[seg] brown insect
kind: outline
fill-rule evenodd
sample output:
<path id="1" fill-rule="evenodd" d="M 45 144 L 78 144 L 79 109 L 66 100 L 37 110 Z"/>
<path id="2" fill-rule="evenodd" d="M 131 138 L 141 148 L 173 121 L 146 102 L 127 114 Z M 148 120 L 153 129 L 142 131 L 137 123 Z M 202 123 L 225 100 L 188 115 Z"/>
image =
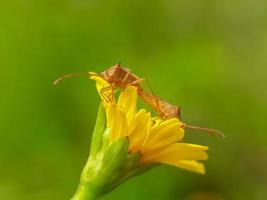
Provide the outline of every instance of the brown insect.
<path id="1" fill-rule="evenodd" d="M 139 93 L 139 95 L 143 100 L 145 102 L 152 107 L 157 111 L 160 118 L 163 119 L 177 118 L 181 120 L 181 107 L 175 106 L 161 99 L 161 98 L 150 93 L 145 92 L 144 90 L 140 90 Z M 182 127 L 185 128 L 195 130 L 204 131 L 208 133 L 213 136 L 219 136 L 224 138 L 225 136 L 223 133 L 217 130 L 208 128 L 204 128 L 191 125 L 183 124 Z"/>
<path id="2" fill-rule="evenodd" d="M 120 63 L 115 65 L 100 73 L 94 73 L 90 72 L 86 73 L 82 73 L 68 74 L 61 77 L 55 81 L 54 80 L 54 85 L 58 85 L 63 79 L 71 77 L 84 76 L 96 76 L 101 78 L 108 82 L 111 85 L 109 86 L 100 90 L 100 95 L 108 102 L 112 102 L 114 95 L 113 97 L 114 92 L 117 88 L 121 89 L 125 89 L 128 86 L 134 86 L 139 90 L 143 90 L 140 84 L 140 83 L 144 81 L 144 79 L 140 78 L 136 75 L 130 72 L 130 70 L 121 66 Z"/>
<path id="3" fill-rule="evenodd" d="M 181 107 L 176 106 L 172 105 L 167 102 L 163 100 L 159 97 L 151 93 L 149 93 L 143 90 L 138 90 L 138 94 L 143 101 L 150 106 L 156 110 L 158 114 L 161 119 L 177 118 L 181 119 L 180 113 L 181 109 Z"/>
<path id="4" fill-rule="evenodd" d="M 146 79 L 140 78 L 134 74 L 128 69 L 123 67 L 122 68 L 120 63 L 115 65 L 100 73 L 81 73 L 69 74 L 65 75 L 54 81 L 54 85 L 56 85 L 64 79 L 69 77 L 86 76 L 96 76 L 101 78 L 108 82 L 110 86 L 101 89 L 100 94 L 106 102 L 113 102 L 114 96 L 114 91 L 118 88 L 123 90 L 128 86 L 132 86 L 136 87 L 138 94 L 143 101 L 154 109 L 155 109 L 161 119 L 177 118 L 182 119 L 180 114 L 181 108 L 173 105 L 163 100 L 159 97 L 151 93 L 146 92 L 142 87 L 141 84 Z M 207 128 L 203 128 L 184 124 L 183 127 L 184 128 L 197 130 L 204 131 L 212 135 L 218 135 L 224 137 L 224 134 L 219 131 Z"/>

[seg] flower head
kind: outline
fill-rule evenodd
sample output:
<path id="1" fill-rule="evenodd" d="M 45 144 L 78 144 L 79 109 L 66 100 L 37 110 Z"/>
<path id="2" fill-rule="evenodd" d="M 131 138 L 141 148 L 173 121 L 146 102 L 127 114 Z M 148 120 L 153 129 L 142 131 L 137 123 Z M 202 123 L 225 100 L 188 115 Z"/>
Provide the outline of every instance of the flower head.
<path id="1" fill-rule="evenodd" d="M 92 136 L 90 155 L 81 176 L 80 184 L 72 200 L 90 200 L 105 194 L 114 189 L 125 181 L 135 176 L 139 175 L 160 164 L 167 164 L 184 169 L 203 174 L 205 173 L 204 165 L 199 162 L 208 159 L 206 151 L 209 147 L 193 144 L 184 143 L 184 125 L 178 118 L 164 119 L 152 117 L 150 112 L 143 109 L 137 109 L 137 89 L 133 86 L 129 86 L 122 90 L 117 100 L 115 97 L 113 84 L 112 86 L 102 78 L 91 72 L 91 78 L 95 80 L 97 89 L 102 100 L 97 119 L 94 132 Z"/>
<path id="2" fill-rule="evenodd" d="M 184 135 L 183 123 L 177 118 L 173 118 L 165 120 L 162 120 L 158 118 L 152 118 L 151 113 L 143 109 L 137 110 L 136 106 L 137 104 L 137 89 L 133 86 L 128 86 L 121 93 L 117 101 L 114 97 L 112 87 L 110 84 L 100 77 L 94 76 L 90 77 L 96 81 L 96 86 L 104 104 L 104 108 L 106 113 L 106 118 L 107 122 L 106 126 L 109 131 L 108 138 L 108 142 L 111 143 L 115 142 L 122 138 L 127 138 L 128 142 L 128 154 L 139 154 L 140 156 L 138 163 L 139 166 L 145 166 L 153 164 L 159 164 L 159 163 L 172 165 L 181 168 L 203 174 L 205 173 L 204 165 L 199 162 L 208 158 L 206 151 L 208 147 L 200 145 L 184 143 L 183 141 Z M 102 91 L 105 91 L 104 95 Z"/>

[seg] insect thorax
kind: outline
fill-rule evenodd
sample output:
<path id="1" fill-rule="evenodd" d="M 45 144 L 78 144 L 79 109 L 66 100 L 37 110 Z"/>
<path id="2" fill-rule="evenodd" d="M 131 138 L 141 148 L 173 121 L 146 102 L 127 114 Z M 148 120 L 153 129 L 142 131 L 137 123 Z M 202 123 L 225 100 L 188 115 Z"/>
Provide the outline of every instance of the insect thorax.
<path id="1" fill-rule="evenodd" d="M 128 85 L 130 85 L 135 81 L 139 79 L 136 75 L 132 74 L 127 68 L 119 67 L 117 66 L 119 65 L 116 65 L 112 67 L 101 73 L 104 77 L 105 80 L 111 84 L 114 84 L 118 86 L 123 88 Z M 135 83 L 134 85 L 136 85 Z"/>

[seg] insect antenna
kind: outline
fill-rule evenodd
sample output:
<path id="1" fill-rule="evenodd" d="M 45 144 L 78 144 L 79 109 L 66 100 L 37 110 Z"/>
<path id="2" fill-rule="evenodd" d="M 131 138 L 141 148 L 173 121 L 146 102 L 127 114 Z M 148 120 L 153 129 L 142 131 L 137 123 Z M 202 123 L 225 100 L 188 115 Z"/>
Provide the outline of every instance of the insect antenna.
<path id="1" fill-rule="evenodd" d="M 76 73 L 68 74 L 64 75 L 53 82 L 53 85 L 56 86 L 63 80 L 67 78 L 76 77 L 85 76 L 89 76 L 89 73 L 87 72 L 83 72 L 85 73 Z"/>
<path id="2" fill-rule="evenodd" d="M 199 127 L 191 125 L 186 125 L 186 123 L 183 127 L 188 129 L 202 131 L 206 132 L 213 136 L 219 136 L 223 138 L 225 138 L 225 135 L 220 131 L 214 129 L 206 128 Z"/>

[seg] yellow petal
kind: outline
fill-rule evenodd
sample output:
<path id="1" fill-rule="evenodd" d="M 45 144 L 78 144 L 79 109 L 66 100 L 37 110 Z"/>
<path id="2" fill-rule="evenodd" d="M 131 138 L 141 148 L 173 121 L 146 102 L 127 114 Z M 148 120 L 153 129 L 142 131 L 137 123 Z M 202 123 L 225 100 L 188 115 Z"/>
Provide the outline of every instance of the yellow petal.
<path id="1" fill-rule="evenodd" d="M 105 88 L 110 86 L 110 85 L 107 81 L 100 77 L 99 76 L 98 74 L 93 72 L 89 72 L 90 77 L 91 79 L 96 81 L 96 86 L 98 91 L 98 93 L 100 89 Z"/>
<path id="2" fill-rule="evenodd" d="M 173 118 L 154 125 L 150 132 L 147 140 L 142 149 L 142 153 L 153 150 L 153 149 L 157 149 L 164 146 L 180 141 L 184 136 L 184 131 L 181 127 L 181 123 L 178 119 L 174 118 Z"/>
<path id="3" fill-rule="evenodd" d="M 120 94 L 118 102 L 119 107 L 123 110 L 122 111 L 126 113 L 128 123 L 130 123 L 133 117 L 136 112 L 137 94 L 136 88 L 132 86 L 129 86 Z"/>
<path id="4" fill-rule="evenodd" d="M 136 113 L 129 128 L 129 148 L 130 152 L 135 153 L 139 151 L 142 147 L 148 136 L 151 126 L 151 118 L 150 113 L 147 112 L 143 109 L 142 109 L 137 113 Z"/>
<path id="5" fill-rule="evenodd" d="M 127 122 L 125 113 L 120 110 L 119 107 L 111 105 L 107 105 L 106 111 L 107 121 L 107 127 L 110 128 L 110 140 L 113 141 L 117 140 L 122 137 L 126 135 L 128 130 Z"/>
<path id="6" fill-rule="evenodd" d="M 180 168 L 191 171 L 202 174 L 205 174 L 205 168 L 203 164 L 199 162 L 192 160 L 181 160 L 176 163 L 167 163 L 167 164 L 173 165 Z"/>
<path id="7" fill-rule="evenodd" d="M 191 144 L 185 143 L 187 146 L 197 149 L 205 151 L 206 151 L 210 148 L 207 146 L 199 145 L 195 144 Z"/>
<path id="8" fill-rule="evenodd" d="M 160 149 L 156 149 L 152 151 L 148 152 L 146 152 L 143 156 L 142 161 L 144 162 L 148 162 L 169 163 L 176 163 L 181 160 L 206 160 L 208 159 L 208 155 L 204 150 L 208 149 L 207 148 L 207 147 L 199 145 L 195 145 L 183 143 L 174 143 Z"/>

